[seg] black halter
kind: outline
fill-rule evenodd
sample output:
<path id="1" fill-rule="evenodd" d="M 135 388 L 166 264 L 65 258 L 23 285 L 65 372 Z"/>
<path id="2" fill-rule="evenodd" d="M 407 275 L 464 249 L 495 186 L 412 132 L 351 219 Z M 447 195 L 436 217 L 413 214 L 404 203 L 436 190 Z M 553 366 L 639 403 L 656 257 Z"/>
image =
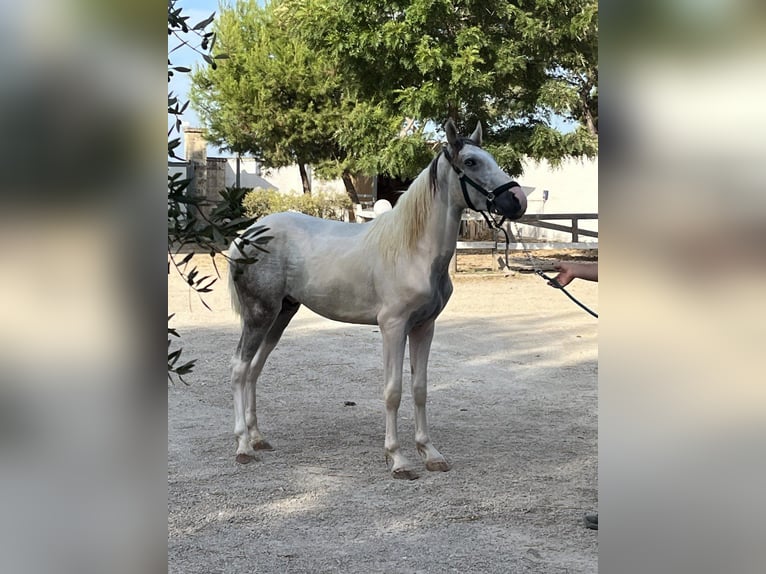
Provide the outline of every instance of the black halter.
<path id="1" fill-rule="evenodd" d="M 485 219 L 490 228 L 503 229 L 501 226 L 506 219 L 505 215 L 498 221 L 493 218 L 490 213 L 495 203 L 495 199 L 507 191 L 515 187 L 521 187 L 517 182 L 511 181 L 501 185 L 490 191 L 468 177 L 463 170 L 456 165 L 446 145 L 442 151 L 449 164 L 458 175 L 463 195 L 467 205 L 471 209 L 480 213 Z M 470 185 L 485 197 L 487 201 L 487 211 L 477 209 L 471 202 L 466 185 Z M 477 145 L 465 139 L 464 144 Z"/>

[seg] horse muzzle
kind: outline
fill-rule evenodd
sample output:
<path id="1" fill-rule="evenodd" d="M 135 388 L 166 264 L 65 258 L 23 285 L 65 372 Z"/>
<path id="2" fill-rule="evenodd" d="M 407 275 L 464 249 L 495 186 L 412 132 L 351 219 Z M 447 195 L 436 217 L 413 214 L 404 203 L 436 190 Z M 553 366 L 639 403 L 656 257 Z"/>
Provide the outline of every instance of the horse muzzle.
<path id="1" fill-rule="evenodd" d="M 496 188 L 486 195 L 488 211 L 497 215 L 500 215 L 510 220 L 517 220 L 525 214 L 527 206 L 527 201 L 526 196 L 518 183 L 511 181 Z"/>

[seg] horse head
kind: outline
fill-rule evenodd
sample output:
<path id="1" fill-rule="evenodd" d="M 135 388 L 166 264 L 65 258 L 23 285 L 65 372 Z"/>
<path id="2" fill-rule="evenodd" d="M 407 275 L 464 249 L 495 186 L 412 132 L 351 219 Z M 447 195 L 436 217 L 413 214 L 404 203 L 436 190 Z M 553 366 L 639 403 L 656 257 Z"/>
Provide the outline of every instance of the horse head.
<path id="1" fill-rule="evenodd" d="M 449 119 L 445 126 L 448 144 L 443 150 L 443 155 L 452 168 L 453 176 L 457 178 L 465 206 L 479 212 L 489 212 L 514 221 L 524 215 L 527 205 L 526 197 L 519 184 L 511 179 L 498 165 L 492 155 L 482 148 L 482 129 L 480 121 L 469 138 L 460 138 L 453 120 Z"/>

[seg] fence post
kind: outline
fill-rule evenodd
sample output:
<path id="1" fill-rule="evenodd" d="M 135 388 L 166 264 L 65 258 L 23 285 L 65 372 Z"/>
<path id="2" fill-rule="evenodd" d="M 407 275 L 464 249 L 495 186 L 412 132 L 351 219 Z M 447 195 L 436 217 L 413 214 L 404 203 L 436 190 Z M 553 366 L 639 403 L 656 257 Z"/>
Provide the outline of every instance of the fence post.
<path id="1" fill-rule="evenodd" d="M 572 242 L 575 243 L 579 241 L 579 235 L 578 233 L 579 229 L 578 224 L 579 220 L 576 216 L 572 218 Z"/>

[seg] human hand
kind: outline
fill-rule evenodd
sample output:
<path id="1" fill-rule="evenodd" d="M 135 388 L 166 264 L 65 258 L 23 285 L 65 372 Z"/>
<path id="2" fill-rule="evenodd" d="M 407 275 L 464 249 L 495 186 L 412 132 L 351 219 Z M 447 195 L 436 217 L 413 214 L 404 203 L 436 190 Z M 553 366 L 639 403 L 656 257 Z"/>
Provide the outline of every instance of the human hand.
<path id="1" fill-rule="evenodd" d="M 555 288 L 560 288 L 569 284 L 576 276 L 571 264 L 564 262 L 558 262 L 554 264 L 554 268 L 560 272 L 547 284 Z"/>
<path id="2" fill-rule="evenodd" d="M 556 262 L 553 267 L 560 273 L 547 284 L 557 288 L 566 286 L 576 278 L 592 281 L 598 281 L 598 262 Z"/>

